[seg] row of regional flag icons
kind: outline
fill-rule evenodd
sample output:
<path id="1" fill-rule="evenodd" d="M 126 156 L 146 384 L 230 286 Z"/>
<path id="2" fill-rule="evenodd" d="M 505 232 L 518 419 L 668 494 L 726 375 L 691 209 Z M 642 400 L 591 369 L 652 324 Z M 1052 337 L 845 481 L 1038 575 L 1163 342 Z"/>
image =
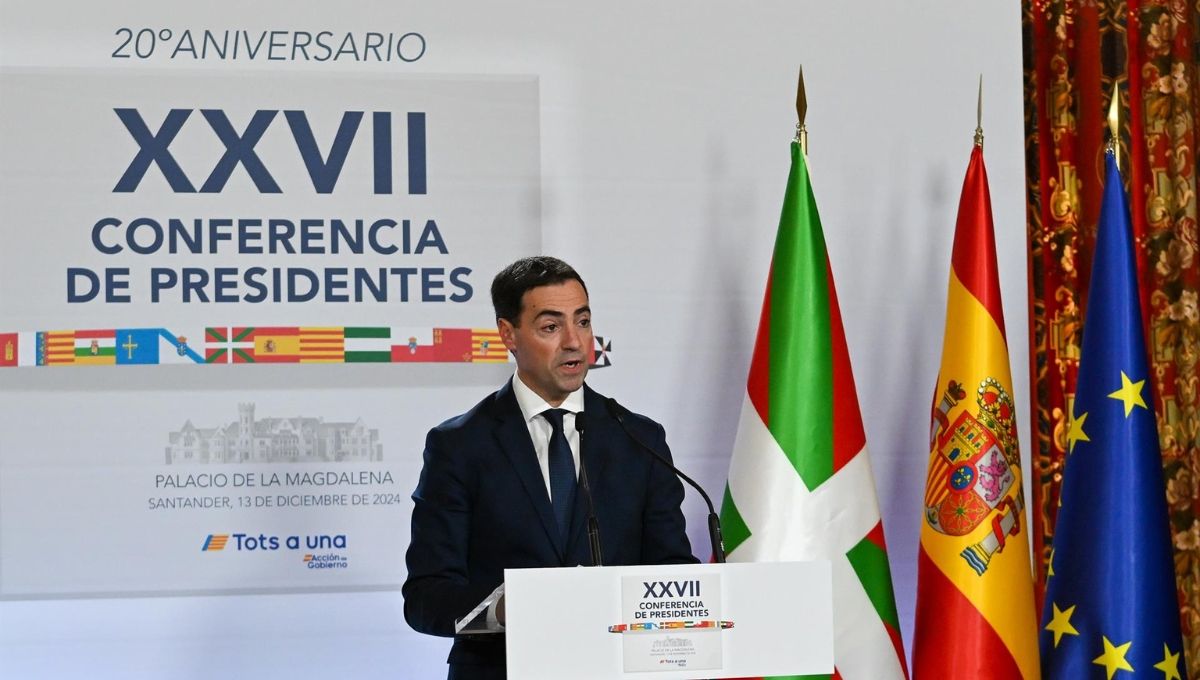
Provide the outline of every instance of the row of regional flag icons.
<path id="1" fill-rule="evenodd" d="M 37 366 L 294 363 L 509 363 L 509 355 L 496 328 L 443 328 L 421 329 L 370 326 L 306 327 L 297 326 L 245 327 L 205 327 L 202 333 L 182 334 L 163 328 L 92 329 L 0 333 L 0 367 Z M 594 368 L 610 366 L 611 340 L 596 336 L 592 364 Z"/>

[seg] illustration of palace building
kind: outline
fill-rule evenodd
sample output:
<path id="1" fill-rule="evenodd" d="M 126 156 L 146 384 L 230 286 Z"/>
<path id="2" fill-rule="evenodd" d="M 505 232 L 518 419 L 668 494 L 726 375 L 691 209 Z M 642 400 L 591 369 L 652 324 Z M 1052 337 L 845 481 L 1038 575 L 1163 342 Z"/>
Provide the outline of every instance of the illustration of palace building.
<path id="1" fill-rule="evenodd" d="M 177 431 L 169 433 L 165 455 L 167 464 L 310 462 L 365 462 L 382 460 L 382 445 L 378 439 L 378 430 L 368 428 L 361 418 L 351 422 L 325 422 L 323 418 L 307 417 L 255 419 L 255 403 L 245 403 L 238 406 L 239 419 L 222 427 L 198 428 L 189 420 Z"/>

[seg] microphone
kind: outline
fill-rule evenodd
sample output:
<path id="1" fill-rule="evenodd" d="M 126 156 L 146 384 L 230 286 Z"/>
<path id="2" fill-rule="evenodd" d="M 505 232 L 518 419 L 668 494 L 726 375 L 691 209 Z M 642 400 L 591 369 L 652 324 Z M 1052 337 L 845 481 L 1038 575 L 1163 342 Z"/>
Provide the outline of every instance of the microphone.
<path id="1" fill-rule="evenodd" d="M 725 554 L 719 518 L 709 496 L 696 482 L 674 465 L 664 456 L 646 444 L 632 432 L 626 423 L 624 416 L 629 412 L 613 398 L 606 396 L 605 401 L 607 409 L 612 416 L 620 425 L 629 438 L 663 465 L 669 469 L 678 477 L 685 481 L 698 491 L 707 505 L 709 511 L 708 526 L 712 552 L 716 563 L 726 563 Z"/>
<path id="2" fill-rule="evenodd" d="M 602 553 L 598 525 L 594 508 L 593 497 L 588 478 L 584 455 L 584 434 L 586 419 L 584 411 L 575 414 L 574 426 L 580 437 L 580 485 L 586 497 L 588 510 L 587 528 L 592 566 L 602 566 Z"/>

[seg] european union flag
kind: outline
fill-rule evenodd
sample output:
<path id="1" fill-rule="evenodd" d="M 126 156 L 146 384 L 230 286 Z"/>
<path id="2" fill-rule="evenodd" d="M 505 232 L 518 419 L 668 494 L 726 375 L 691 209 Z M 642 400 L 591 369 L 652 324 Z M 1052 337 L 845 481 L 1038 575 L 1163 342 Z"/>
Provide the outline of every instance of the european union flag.
<path id="1" fill-rule="evenodd" d="M 1043 674 L 1046 679 L 1106 678 L 1146 678 L 1176 680 L 1187 677 L 1183 657 L 1170 534 L 1150 375 L 1144 337 L 1129 216 L 1124 190 L 1113 154 L 1109 152 L 1075 398 L 1068 436 L 1068 450 L 1040 634 Z"/>

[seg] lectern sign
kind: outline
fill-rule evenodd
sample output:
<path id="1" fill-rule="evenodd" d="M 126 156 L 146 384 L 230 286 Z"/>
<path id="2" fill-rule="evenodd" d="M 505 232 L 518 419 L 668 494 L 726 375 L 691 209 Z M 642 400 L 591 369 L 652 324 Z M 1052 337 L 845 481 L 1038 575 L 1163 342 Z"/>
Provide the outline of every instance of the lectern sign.
<path id="1" fill-rule="evenodd" d="M 698 574 L 690 572 L 677 578 L 670 575 L 626 576 L 622 578 L 622 622 L 609 627 L 610 632 L 621 634 L 625 672 L 667 671 L 720 669 L 722 665 L 721 629 L 732 627 L 732 623 L 720 620 L 721 574 Z"/>
<path id="2" fill-rule="evenodd" d="M 830 562 L 778 563 L 651 565 L 574 568 L 505 569 L 506 615 L 505 644 L 509 676 L 530 680 L 577 680 L 735 678 L 830 674 L 833 670 L 832 583 Z M 555 625 L 546 626 L 547 615 L 556 615 Z M 787 631 L 787 644 L 780 644 L 780 631 Z"/>

